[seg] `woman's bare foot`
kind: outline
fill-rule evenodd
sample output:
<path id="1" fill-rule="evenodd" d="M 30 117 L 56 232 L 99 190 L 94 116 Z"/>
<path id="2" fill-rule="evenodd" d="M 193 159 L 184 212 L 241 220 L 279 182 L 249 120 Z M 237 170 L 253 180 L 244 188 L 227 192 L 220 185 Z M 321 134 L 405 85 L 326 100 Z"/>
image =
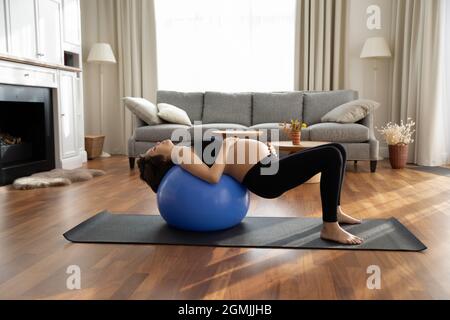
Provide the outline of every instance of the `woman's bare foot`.
<path id="1" fill-rule="evenodd" d="M 359 245 L 363 243 L 363 239 L 360 238 L 349 233 L 340 227 L 338 223 L 328 223 L 324 222 L 323 227 L 321 233 L 321 239 L 327 240 L 339 243 L 346 245 Z"/>
<path id="2" fill-rule="evenodd" d="M 338 222 L 344 224 L 349 224 L 353 225 L 357 224 L 361 224 L 362 222 L 361 220 L 354 218 L 344 213 L 341 207 L 339 205 L 338 210 L 337 218 L 338 216 Z"/>

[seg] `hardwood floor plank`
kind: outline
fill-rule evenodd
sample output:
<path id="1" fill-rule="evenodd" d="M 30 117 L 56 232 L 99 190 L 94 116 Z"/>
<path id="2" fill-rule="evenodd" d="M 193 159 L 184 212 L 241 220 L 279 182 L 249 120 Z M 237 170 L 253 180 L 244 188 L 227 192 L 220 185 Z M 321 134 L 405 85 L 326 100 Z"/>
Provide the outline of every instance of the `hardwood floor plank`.
<path id="1" fill-rule="evenodd" d="M 146 185 L 139 180 L 137 171 L 129 171 L 126 156 L 90 161 L 88 167 L 106 170 L 107 175 L 87 182 L 74 184 L 68 187 L 25 191 L 16 191 L 9 187 L 0 188 L 0 299 L 325 299 L 419 299 L 450 298 L 450 198 L 450 178 L 413 170 L 391 170 L 388 161 L 380 162 L 378 173 L 370 174 L 368 166 L 359 165 L 356 169 L 349 164 L 342 194 L 342 207 L 350 214 L 364 219 L 396 217 L 430 248 L 423 253 L 284 250 L 166 246 L 72 244 L 61 237 L 64 232 L 105 209 L 112 211 L 146 214 L 157 214 L 156 197 Z M 282 216 L 286 217 L 309 216 L 321 217 L 320 185 L 303 185 L 275 200 L 265 200 L 252 195 L 249 216 Z M 81 290 L 67 290 L 67 268 L 70 264 L 81 268 Z M 367 289 L 367 268 L 372 265 L 380 266 L 382 290 Z"/>

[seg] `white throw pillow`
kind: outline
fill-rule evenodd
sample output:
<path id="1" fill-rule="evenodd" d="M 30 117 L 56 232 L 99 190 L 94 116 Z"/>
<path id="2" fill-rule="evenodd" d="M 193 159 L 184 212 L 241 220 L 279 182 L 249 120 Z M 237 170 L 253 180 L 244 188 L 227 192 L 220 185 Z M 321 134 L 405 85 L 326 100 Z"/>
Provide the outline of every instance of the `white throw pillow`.
<path id="1" fill-rule="evenodd" d="M 185 125 L 189 126 L 193 125 L 187 113 L 183 110 L 175 106 L 168 104 L 164 103 L 160 103 L 159 105 L 158 103 L 158 111 L 159 109 L 158 115 L 160 118 L 170 123 Z"/>
<path id="2" fill-rule="evenodd" d="M 377 109 L 380 105 L 379 103 L 371 100 L 365 100 L 361 99 L 359 100 L 355 100 L 339 106 L 332 110 L 322 117 L 321 122 L 332 122 L 337 123 L 348 124 L 355 123 L 367 117 L 370 113 Z"/>
<path id="3" fill-rule="evenodd" d="M 154 104 L 147 100 L 142 98 L 130 97 L 126 97 L 122 99 L 126 107 L 134 114 L 140 119 L 150 125 L 160 124 L 163 122 L 158 116 L 158 108 Z"/>

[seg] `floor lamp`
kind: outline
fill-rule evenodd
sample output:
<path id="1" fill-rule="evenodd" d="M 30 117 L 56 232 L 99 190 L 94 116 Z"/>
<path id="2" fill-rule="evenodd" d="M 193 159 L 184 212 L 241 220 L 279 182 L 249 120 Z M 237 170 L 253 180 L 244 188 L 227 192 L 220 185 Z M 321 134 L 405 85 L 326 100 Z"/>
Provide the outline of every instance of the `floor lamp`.
<path id="1" fill-rule="evenodd" d="M 94 63 L 99 65 L 100 73 L 100 130 L 100 134 L 103 135 L 103 125 L 104 103 L 104 85 L 103 66 L 106 64 L 115 64 L 117 63 L 113 52 L 111 46 L 107 43 L 97 43 L 92 46 L 87 61 L 89 63 Z M 111 155 L 103 151 L 101 157 L 109 157 Z"/>
<path id="2" fill-rule="evenodd" d="M 392 57 L 391 51 L 387 42 L 385 38 L 381 37 L 373 37 L 367 39 L 364 45 L 361 53 L 360 58 L 365 59 L 372 59 L 374 64 L 373 67 L 375 81 L 374 85 L 375 99 L 377 94 L 377 71 L 378 73 L 377 59 L 390 58 Z"/>

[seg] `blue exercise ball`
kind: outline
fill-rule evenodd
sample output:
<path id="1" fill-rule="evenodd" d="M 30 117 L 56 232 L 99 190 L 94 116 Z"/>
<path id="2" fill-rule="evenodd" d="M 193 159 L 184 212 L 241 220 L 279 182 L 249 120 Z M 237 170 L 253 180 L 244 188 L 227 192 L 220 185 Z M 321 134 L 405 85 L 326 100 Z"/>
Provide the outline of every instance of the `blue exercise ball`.
<path id="1" fill-rule="evenodd" d="M 231 177 L 224 174 L 218 184 L 210 184 L 194 176 L 178 166 L 174 166 L 166 174 L 158 188 L 157 197 L 158 208 L 163 219 L 171 226 L 180 229 L 191 231 L 201 232 L 216 231 L 226 229 L 236 226 L 243 220 L 247 213 L 249 208 L 249 194 L 247 188 Z"/>

